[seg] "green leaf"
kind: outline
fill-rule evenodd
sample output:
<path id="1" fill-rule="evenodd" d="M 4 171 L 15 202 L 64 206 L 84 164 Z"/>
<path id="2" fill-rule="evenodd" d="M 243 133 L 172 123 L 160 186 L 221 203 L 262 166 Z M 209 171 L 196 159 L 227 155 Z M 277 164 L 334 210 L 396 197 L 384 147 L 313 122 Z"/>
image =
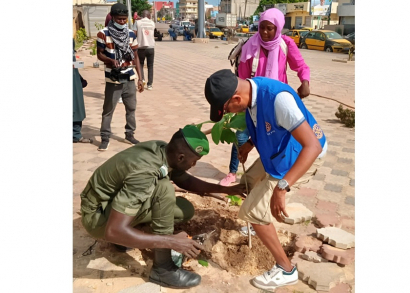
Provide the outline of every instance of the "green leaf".
<path id="1" fill-rule="evenodd" d="M 208 262 L 204 260 L 198 260 L 198 263 L 203 266 L 206 267 L 208 267 Z"/>
<path id="2" fill-rule="evenodd" d="M 228 144 L 233 143 L 237 143 L 237 139 L 235 133 L 230 129 L 225 129 L 227 128 L 223 129 L 221 134 L 221 138 L 220 138 L 222 143 L 227 142 Z"/>
<path id="3" fill-rule="evenodd" d="M 240 206 L 242 203 L 242 199 L 240 197 L 233 195 L 227 195 L 229 196 L 225 196 L 230 199 L 231 199 L 231 205 L 235 205 Z"/>
<path id="4" fill-rule="evenodd" d="M 242 131 L 246 129 L 246 118 L 245 113 L 241 112 L 234 116 L 226 126 L 226 128 L 230 128 L 242 130 Z"/>
<path id="5" fill-rule="evenodd" d="M 221 134 L 223 129 L 222 124 L 216 122 L 211 131 L 211 135 L 214 142 L 217 146 L 219 143 Z"/>

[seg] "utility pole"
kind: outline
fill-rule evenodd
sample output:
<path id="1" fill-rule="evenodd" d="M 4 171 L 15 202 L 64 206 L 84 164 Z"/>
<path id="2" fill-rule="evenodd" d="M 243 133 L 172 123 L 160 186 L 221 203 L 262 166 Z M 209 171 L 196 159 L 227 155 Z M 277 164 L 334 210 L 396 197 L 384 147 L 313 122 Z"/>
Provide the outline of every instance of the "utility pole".
<path id="1" fill-rule="evenodd" d="M 201 38 L 206 38 L 205 33 L 205 5 L 204 0 L 198 0 L 198 36 L 196 37 Z"/>
<path id="2" fill-rule="evenodd" d="M 243 13 L 245 20 L 246 18 L 246 12 L 247 0 L 245 0 L 245 2 L 244 15 Z"/>
<path id="3" fill-rule="evenodd" d="M 131 29 L 133 24 L 132 23 L 132 15 L 131 4 L 131 0 L 127 0 L 128 16 L 128 20 L 129 28 Z"/>

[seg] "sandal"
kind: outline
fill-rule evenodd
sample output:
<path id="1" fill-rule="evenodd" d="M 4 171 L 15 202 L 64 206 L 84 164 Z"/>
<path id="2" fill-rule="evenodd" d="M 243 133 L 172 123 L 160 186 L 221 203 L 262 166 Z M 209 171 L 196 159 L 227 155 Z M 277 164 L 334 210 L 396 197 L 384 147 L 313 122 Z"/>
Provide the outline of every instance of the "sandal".
<path id="1" fill-rule="evenodd" d="M 93 143 L 93 139 L 90 139 L 82 137 L 77 141 L 73 141 L 73 143 Z"/>

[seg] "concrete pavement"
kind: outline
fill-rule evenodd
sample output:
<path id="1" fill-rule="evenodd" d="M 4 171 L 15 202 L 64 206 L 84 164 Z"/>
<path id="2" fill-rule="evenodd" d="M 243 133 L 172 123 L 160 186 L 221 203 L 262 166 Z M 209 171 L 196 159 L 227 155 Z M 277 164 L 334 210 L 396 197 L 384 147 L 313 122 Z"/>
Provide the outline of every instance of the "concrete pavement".
<path id="1" fill-rule="evenodd" d="M 156 139 L 168 141 L 176 130 L 186 124 L 203 122 L 209 120 L 209 106 L 203 93 L 206 78 L 218 69 L 231 68 L 227 56 L 234 45 L 221 40 L 212 40 L 207 44 L 197 44 L 181 41 L 174 42 L 165 40 L 156 43 L 153 90 L 137 94 L 137 109 L 136 113 L 137 127 L 135 137 L 141 141 Z M 94 170 L 109 158 L 131 145 L 124 143 L 125 110 L 122 104 L 117 105 L 111 125 L 113 134 L 108 152 L 96 151 L 100 141 L 99 132 L 104 94 L 103 66 L 91 68 L 97 57 L 89 55 L 89 49 L 76 53 L 85 64 L 85 68 L 80 70 L 81 75 L 88 81 L 88 85 L 84 90 L 87 118 L 83 121 L 83 136 L 95 138 L 94 144 L 73 144 L 73 209 L 74 231 L 74 263 L 74 292 L 117 292 L 128 287 L 126 283 L 116 282 L 115 286 L 105 285 L 119 279 L 105 261 L 95 265 L 94 271 L 89 268 L 91 261 L 81 255 L 93 242 L 81 226 L 78 213 L 80 205 L 79 195 Z M 333 101 L 313 96 L 303 99 L 307 107 L 319 122 L 328 140 L 329 148 L 324 164 L 312 180 L 294 193 L 288 202 L 301 203 L 314 212 L 316 221 L 330 223 L 354 234 L 354 218 L 355 146 L 354 129 L 345 128 L 334 115 L 339 104 Z M 345 54 L 319 52 L 310 50 L 300 50 L 311 70 L 311 93 L 336 99 L 354 107 L 354 62 L 344 63 L 330 61 L 335 58 L 348 58 Z M 215 182 L 223 178 L 228 170 L 231 146 L 224 144 L 215 146 L 210 138 L 210 153 L 199 162 L 190 172 L 194 175 Z M 279 227 L 300 235 L 314 233 L 317 223 L 313 221 L 305 225 L 278 224 Z M 354 263 L 343 268 L 347 277 L 345 283 L 340 285 L 354 293 Z M 284 288 L 276 292 L 317 292 L 301 280 L 297 285 Z M 296 90 L 300 83 L 295 72 L 288 69 L 289 84 Z M 185 292 L 209 292 L 205 285 Z M 246 166 L 258 155 L 253 151 Z M 121 272 L 120 276 L 132 276 L 132 272 Z M 122 263 L 134 263 L 137 261 L 129 258 Z M 258 292 L 247 284 L 248 292 Z M 210 292 L 235 292 L 226 289 Z M 140 278 L 136 278 L 135 284 L 143 282 Z M 167 292 L 182 292 L 182 290 L 168 290 Z M 99 272 L 101 281 L 94 276 Z M 110 274 L 100 272 L 110 271 Z M 210 125 L 202 128 L 209 129 Z"/>

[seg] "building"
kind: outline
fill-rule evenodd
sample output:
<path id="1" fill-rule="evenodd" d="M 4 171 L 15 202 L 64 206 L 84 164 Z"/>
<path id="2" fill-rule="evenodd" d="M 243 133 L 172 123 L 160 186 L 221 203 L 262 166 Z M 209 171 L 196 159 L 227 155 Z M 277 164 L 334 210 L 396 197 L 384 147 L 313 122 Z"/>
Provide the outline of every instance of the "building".
<path id="1" fill-rule="evenodd" d="M 98 31 L 100 30 L 101 26 L 104 27 L 107 14 L 110 12 L 112 5 L 117 2 L 112 2 L 106 1 L 107 3 L 100 4 L 101 0 L 73 0 L 73 37 L 79 28 L 84 27 L 88 37 L 96 37 Z"/>
<path id="2" fill-rule="evenodd" d="M 310 2 L 299 2 L 297 3 L 289 3 L 275 4 L 275 8 L 277 8 L 282 11 L 285 15 L 285 22 L 284 29 L 298 28 L 299 26 L 303 26 L 315 28 L 315 27 L 320 28 L 327 24 L 338 24 L 339 20 L 337 13 L 338 2 L 333 2 L 331 6 L 331 11 L 330 16 L 316 16 L 310 14 Z"/>
<path id="3" fill-rule="evenodd" d="M 345 25 L 351 24 L 355 24 L 355 0 L 339 0 L 339 4 L 337 9 L 337 13 L 339 17 L 339 23 Z"/>
<path id="4" fill-rule="evenodd" d="M 198 0 L 180 0 L 179 3 L 179 16 L 181 20 L 193 20 L 198 18 Z"/>
<path id="5" fill-rule="evenodd" d="M 229 13 L 236 14 L 238 20 L 242 20 L 249 17 L 254 14 L 255 11 L 259 5 L 259 0 L 221 0 L 220 5 L 220 12 L 223 13 Z"/>

